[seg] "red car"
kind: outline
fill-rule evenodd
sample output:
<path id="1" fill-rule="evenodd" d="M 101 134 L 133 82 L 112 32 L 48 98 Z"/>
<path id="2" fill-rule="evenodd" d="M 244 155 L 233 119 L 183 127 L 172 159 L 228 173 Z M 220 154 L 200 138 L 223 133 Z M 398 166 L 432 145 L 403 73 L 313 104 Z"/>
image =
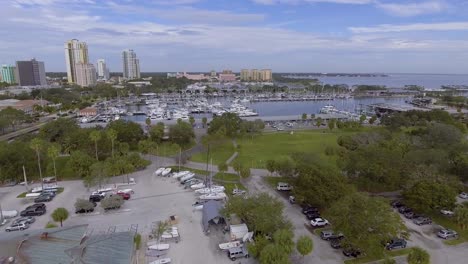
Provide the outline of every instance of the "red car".
<path id="1" fill-rule="evenodd" d="M 121 192 L 119 192 L 116 194 L 120 196 L 125 200 L 129 200 L 131 196 L 130 194 Z"/>

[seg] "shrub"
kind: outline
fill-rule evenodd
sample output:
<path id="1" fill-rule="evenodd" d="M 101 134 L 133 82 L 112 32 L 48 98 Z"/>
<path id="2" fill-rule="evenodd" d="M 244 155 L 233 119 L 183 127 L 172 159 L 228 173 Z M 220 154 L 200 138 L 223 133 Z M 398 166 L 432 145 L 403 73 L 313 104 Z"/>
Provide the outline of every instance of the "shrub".
<path id="1" fill-rule="evenodd" d="M 54 223 L 50 222 L 48 222 L 45 227 L 46 229 L 49 228 L 55 228 L 58 226 Z"/>
<path id="2" fill-rule="evenodd" d="M 94 204 L 91 202 L 87 200 L 83 199 L 77 199 L 75 203 L 75 206 L 76 210 L 82 210 L 80 209 L 89 210 L 93 208 L 94 208 Z"/>
<path id="3" fill-rule="evenodd" d="M 105 198 L 102 200 L 101 201 L 101 207 L 107 210 L 107 209 L 111 209 L 120 208 L 120 207 L 124 202 L 123 198 L 121 196 L 117 195 L 112 195 L 112 196 Z"/>

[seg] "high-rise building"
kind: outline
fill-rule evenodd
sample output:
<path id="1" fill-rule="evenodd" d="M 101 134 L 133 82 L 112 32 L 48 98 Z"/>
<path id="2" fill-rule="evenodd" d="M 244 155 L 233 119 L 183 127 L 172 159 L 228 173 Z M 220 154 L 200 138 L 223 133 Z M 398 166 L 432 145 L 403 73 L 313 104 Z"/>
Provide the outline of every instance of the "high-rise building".
<path id="1" fill-rule="evenodd" d="M 45 71 L 44 62 L 38 61 L 34 59 L 28 61 L 16 61 L 16 79 L 17 83 L 21 86 L 34 86 L 47 85 L 47 83 Z"/>
<path id="2" fill-rule="evenodd" d="M 73 39 L 66 42 L 64 46 L 65 46 L 65 54 L 67 71 L 68 83 L 76 83 L 76 77 L 75 64 L 88 64 L 89 62 L 88 53 L 88 49 L 87 44 L 76 39 Z"/>
<path id="3" fill-rule="evenodd" d="M 77 63 L 75 66 L 76 79 L 75 83 L 80 86 L 85 87 L 94 86 L 96 83 L 96 71 L 94 65 L 92 64 Z"/>
<path id="4" fill-rule="evenodd" d="M 216 78 L 215 77 L 217 76 L 217 72 L 214 70 L 213 69 L 210 73 L 210 77 Z"/>
<path id="5" fill-rule="evenodd" d="M 246 69 L 242 69 L 241 71 L 240 78 L 241 76 L 241 81 L 258 81 L 265 82 L 272 81 L 272 70 L 270 69 L 264 69 L 260 70 L 254 69 L 250 70 Z"/>
<path id="6" fill-rule="evenodd" d="M 272 81 L 272 70 L 270 69 L 263 69 L 259 72 L 261 73 L 261 77 L 260 80 L 263 81 Z"/>
<path id="7" fill-rule="evenodd" d="M 252 69 L 250 75 L 250 80 L 253 81 L 259 81 L 259 73 L 257 69 Z"/>
<path id="8" fill-rule="evenodd" d="M 98 77 L 99 79 L 108 80 L 109 78 L 109 70 L 104 59 L 99 59 L 97 62 L 97 71 Z"/>
<path id="9" fill-rule="evenodd" d="M 242 81 L 250 81 L 250 71 L 247 69 L 242 69 L 240 75 L 241 82 Z"/>
<path id="10" fill-rule="evenodd" d="M 1 67 L 1 71 L 0 71 L 2 78 L 2 82 L 5 82 L 11 84 L 18 83 L 16 82 L 15 73 L 15 66 L 9 65 L 2 65 Z"/>
<path id="11" fill-rule="evenodd" d="M 140 70 L 139 61 L 136 56 L 136 53 L 131 49 L 127 49 L 122 52 L 123 73 L 123 77 L 128 80 L 141 78 L 140 77 Z"/>

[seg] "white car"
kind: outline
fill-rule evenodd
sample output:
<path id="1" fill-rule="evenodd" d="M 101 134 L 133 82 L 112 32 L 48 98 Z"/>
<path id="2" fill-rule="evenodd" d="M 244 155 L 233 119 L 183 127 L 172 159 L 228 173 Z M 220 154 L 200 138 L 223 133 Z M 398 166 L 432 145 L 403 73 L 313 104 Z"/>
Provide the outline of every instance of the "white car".
<path id="1" fill-rule="evenodd" d="M 449 210 L 442 209 L 441 211 L 440 209 L 440 213 L 443 215 L 448 216 L 453 216 L 454 214 L 454 212 Z"/>
<path id="2" fill-rule="evenodd" d="M 459 197 L 463 199 L 468 199 L 468 194 L 464 192 L 463 192 L 459 194 Z"/>
<path id="3" fill-rule="evenodd" d="M 311 222 L 310 222 L 313 227 L 321 227 L 325 226 L 329 224 L 328 220 L 321 218 L 314 218 L 316 219 L 312 219 Z"/>
<path id="4" fill-rule="evenodd" d="M 24 223 L 17 223 L 13 224 L 5 229 L 6 232 L 15 231 L 19 231 L 17 230 L 21 231 L 26 229 L 29 228 L 29 225 Z"/>

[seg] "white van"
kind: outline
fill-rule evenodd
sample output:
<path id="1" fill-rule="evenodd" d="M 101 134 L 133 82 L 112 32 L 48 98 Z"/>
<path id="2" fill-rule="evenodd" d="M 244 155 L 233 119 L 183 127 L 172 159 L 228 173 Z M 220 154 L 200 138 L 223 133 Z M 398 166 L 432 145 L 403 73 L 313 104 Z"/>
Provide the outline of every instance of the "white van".
<path id="1" fill-rule="evenodd" d="M 280 191 L 290 191 L 292 188 L 292 186 L 291 186 L 287 183 L 282 182 L 278 182 L 277 186 L 277 190 Z"/>

